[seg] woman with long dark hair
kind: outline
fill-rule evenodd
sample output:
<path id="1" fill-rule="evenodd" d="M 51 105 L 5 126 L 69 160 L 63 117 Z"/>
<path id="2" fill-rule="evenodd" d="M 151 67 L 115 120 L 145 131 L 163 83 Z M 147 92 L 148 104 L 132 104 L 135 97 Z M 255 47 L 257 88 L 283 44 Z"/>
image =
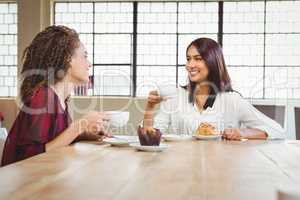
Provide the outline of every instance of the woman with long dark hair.
<path id="1" fill-rule="evenodd" d="M 263 114 L 256 109 L 237 92 L 233 90 L 228 72 L 227 71 L 221 47 L 218 43 L 211 39 L 207 38 L 200 38 L 195 40 L 187 47 L 186 54 L 186 68 L 188 75 L 189 82 L 186 86 L 177 89 L 177 97 L 164 101 L 157 91 L 151 91 L 149 94 L 143 122 L 146 129 L 154 127 L 160 129 L 162 133 L 184 134 L 184 133 L 193 134 L 197 128 L 200 122 L 211 121 L 217 121 L 218 127 L 223 133 L 223 138 L 231 140 L 239 140 L 243 138 L 253 139 L 284 138 L 284 132 L 280 125 Z M 159 113 L 154 117 L 155 106 L 161 103 Z"/>
<path id="2" fill-rule="evenodd" d="M 90 63 L 87 58 L 87 53 L 85 47 L 80 41 L 79 37 L 75 30 L 69 28 L 64 26 L 51 26 L 36 35 L 31 44 L 25 49 L 23 59 L 24 59 L 21 72 L 22 82 L 20 89 L 20 94 L 22 103 L 22 107 L 10 131 L 4 147 L 2 162 L 2 166 L 54 149 L 68 145 L 73 142 L 76 138 L 98 138 L 98 133 L 103 132 L 106 125 L 106 117 L 104 113 L 100 113 L 95 111 L 91 111 L 79 119 L 72 122 L 68 110 L 67 100 L 76 85 L 83 84 L 89 80 L 89 72 Z"/>

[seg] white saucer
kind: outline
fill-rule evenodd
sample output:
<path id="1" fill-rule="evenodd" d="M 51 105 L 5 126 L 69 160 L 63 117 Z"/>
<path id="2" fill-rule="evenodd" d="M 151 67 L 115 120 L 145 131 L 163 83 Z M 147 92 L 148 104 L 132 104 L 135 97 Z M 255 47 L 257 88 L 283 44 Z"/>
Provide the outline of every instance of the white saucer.
<path id="1" fill-rule="evenodd" d="M 113 146 L 129 146 L 130 143 L 134 143 L 138 142 L 138 137 L 136 136 L 121 135 L 117 135 L 110 138 L 106 138 L 102 140 L 107 143 L 112 145 Z"/>
<path id="2" fill-rule="evenodd" d="M 217 135 L 193 135 L 193 137 L 199 140 L 213 140 L 221 138 L 221 135 L 219 134 Z"/>
<path id="3" fill-rule="evenodd" d="M 133 135 L 114 135 L 113 138 L 120 140 L 126 140 L 130 143 L 135 143 L 139 142 L 138 137 L 139 136 Z"/>
<path id="4" fill-rule="evenodd" d="M 184 135 L 170 134 L 165 134 L 167 135 L 162 135 L 162 138 L 166 141 L 179 141 L 188 140 L 192 139 L 192 136 L 188 135 Z"/>
<path id="5" fill-rule="evenodd" d="M 104 141 L 103 142 L 110 144 L 113 146 L 129 146 L 129 144 L 130 144 L 128 140 L 123 140 L 115 138 L 106 138 L 102 140 Z"/>
<path id="6" fill-rule="evenodd" d="M 168 148 L 169 146 L 166 144 L 161 144 L 158 146 L 144 146 L 143 144 L 143 146 L 138 143 L 133 143 L 129 145 L 134 148 L 135 148 L 135 149 L 140 151 L 155 152 L 159 152 L 164 150 Z"/>

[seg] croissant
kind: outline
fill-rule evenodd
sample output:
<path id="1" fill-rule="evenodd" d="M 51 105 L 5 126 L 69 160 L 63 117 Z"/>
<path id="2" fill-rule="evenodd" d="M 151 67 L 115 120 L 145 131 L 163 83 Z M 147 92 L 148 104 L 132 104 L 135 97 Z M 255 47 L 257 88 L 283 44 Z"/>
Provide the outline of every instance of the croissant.
<path id="1" fill-rule="evenodd" d="M 208 123 L 201 123 L 199 127 L 197 129 L 196 134 L 199 135 L 206 135 L 204 136 L 213 135 L 217 135 L 218 133 L 215 127 Z"/>

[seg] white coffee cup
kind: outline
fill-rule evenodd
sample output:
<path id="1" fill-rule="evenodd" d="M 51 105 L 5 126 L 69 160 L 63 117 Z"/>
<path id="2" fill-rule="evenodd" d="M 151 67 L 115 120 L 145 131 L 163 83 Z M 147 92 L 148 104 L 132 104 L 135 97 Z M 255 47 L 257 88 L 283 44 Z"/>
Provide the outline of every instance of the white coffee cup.
<path id="1" fill-rule="evenodd" d="M 158 92 L 159 96 L 160 96 L 164 99 L 174 98 L 177 97 L 178 93 L 177 89 L 175 85 L 159 85 L 158 88 Z"/>
<path id="2" fill-rule="evenodd" d="M 7 131 L 6 128 L 0 128 L 0 160 L 2 159 L 2 155 L 4 146 L 5 146 L 5 140 L 6 140 L 8 133 L 7 135 Z"/>
<path id="3" fill-rule="evenodd" d="M 129 119 L 130 114 L 128 113 L 130 112 L 124 111 L 107 111 L 105 112 L 110 120 L 110 125 L 114 127 L 121 127 L 126 125 Z"/>
<path id="4" fill-rule="evenodd" d="M 0 128 L 0 139 L 6 139 L 6 138 L 8 134 L 6 128 Z"/>

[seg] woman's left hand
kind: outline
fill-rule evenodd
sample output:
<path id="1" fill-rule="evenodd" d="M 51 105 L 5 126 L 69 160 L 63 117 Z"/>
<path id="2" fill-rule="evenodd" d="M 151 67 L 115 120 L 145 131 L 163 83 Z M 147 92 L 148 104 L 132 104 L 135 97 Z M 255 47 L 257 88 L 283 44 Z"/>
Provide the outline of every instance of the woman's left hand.
<path id="1" fill-rule="evenodd" d="M 228 140 L 240 140 L 242 139 L 242 135 L 241 134 L 240 129 L 236 128 L 231 128 L 233 129 L 225 129 L 222 135 L 222 138 Z"/>
<path id="2" fill-rule="evenodd" d="M 76 139 L 80 141 L 81 140 L 97 141 L 101 141 L 105 138 L 109 138 L 113 137 L 112 134 L 101 132 L 93 133 L 85 132 L 83 133 Z"/>

